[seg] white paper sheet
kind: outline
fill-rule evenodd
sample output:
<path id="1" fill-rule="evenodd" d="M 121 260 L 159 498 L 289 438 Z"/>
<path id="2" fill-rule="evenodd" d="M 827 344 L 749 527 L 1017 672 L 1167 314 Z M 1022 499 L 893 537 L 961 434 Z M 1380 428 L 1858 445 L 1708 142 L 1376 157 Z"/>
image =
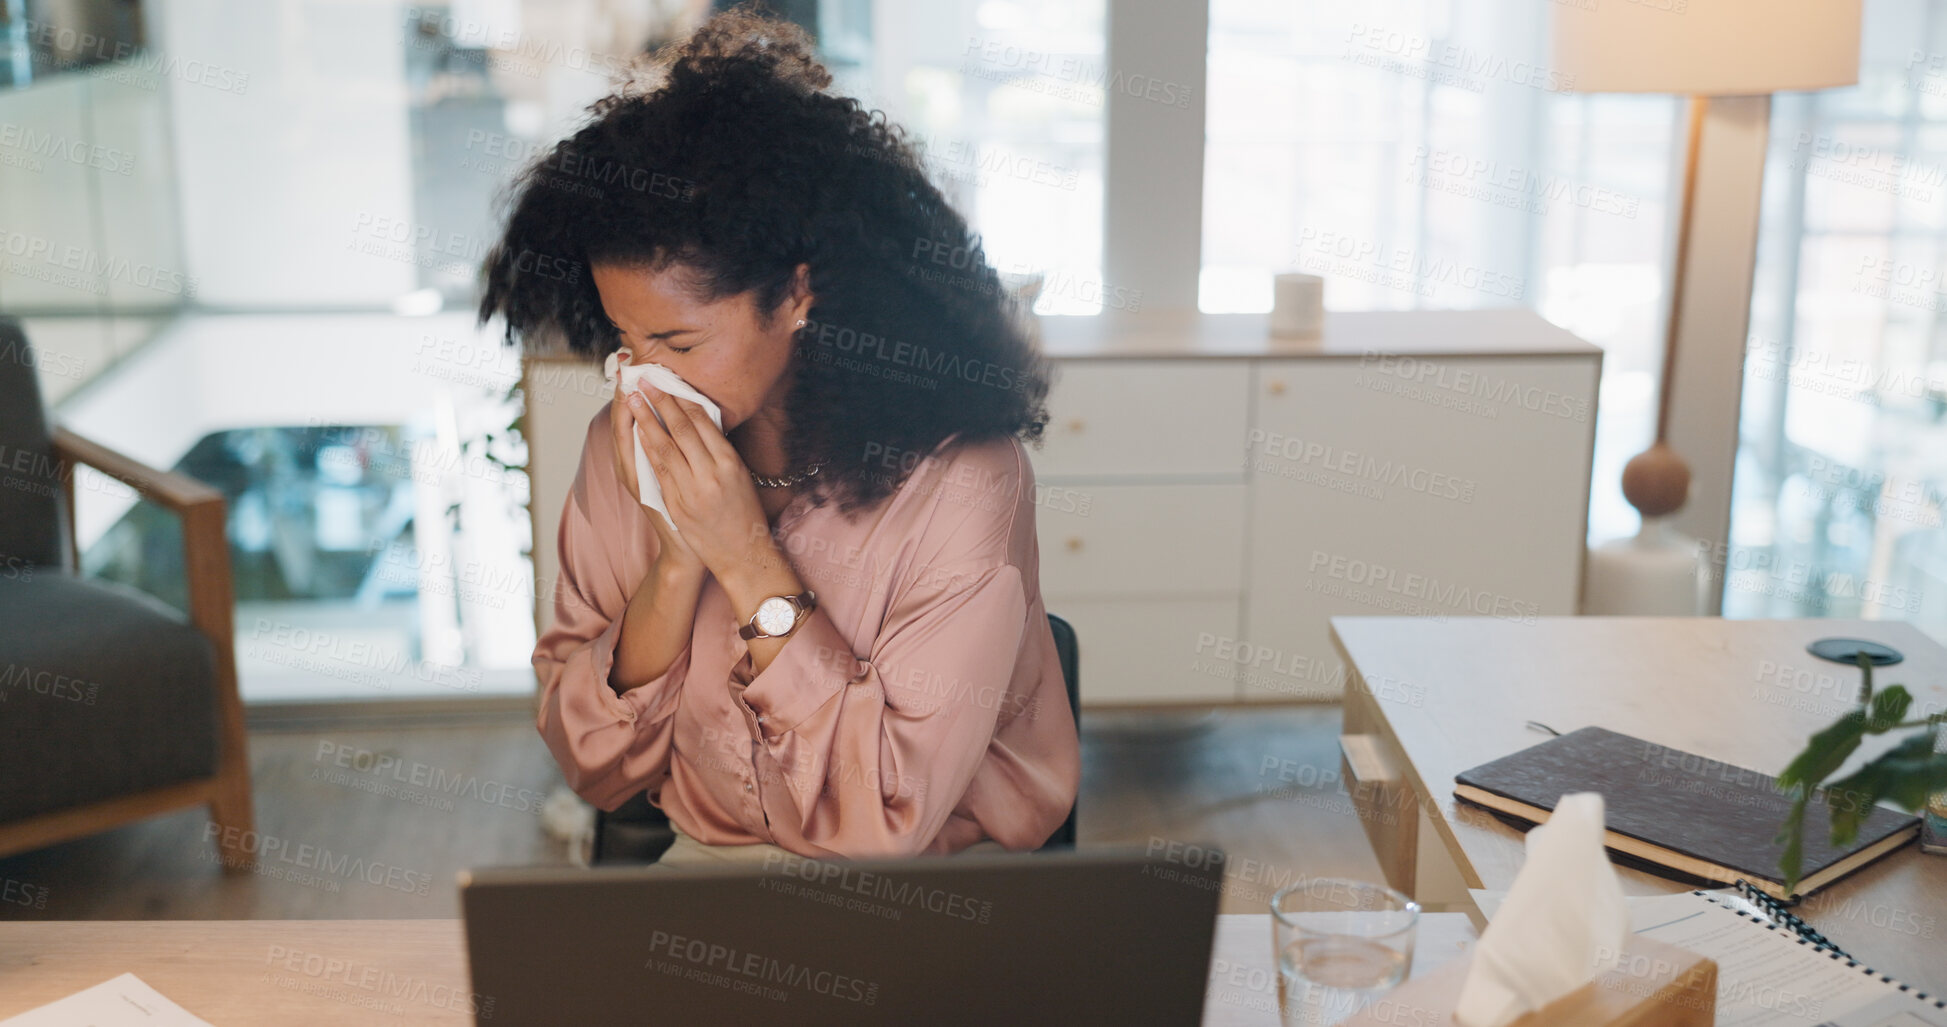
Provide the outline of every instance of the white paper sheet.
<path id="1" fill-rule="evenodd" d="M 192 1015 L 159 993 L 132 973 L 124 974 L 64 998 L 0 1022 L 0 1027 L 159 1027 L 213 1027 L 208 1022 Z"/>

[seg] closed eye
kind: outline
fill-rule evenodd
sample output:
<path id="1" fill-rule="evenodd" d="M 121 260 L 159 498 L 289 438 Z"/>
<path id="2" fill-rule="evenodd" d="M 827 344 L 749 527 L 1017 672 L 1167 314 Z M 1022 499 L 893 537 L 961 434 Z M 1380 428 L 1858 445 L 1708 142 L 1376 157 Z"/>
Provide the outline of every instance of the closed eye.
<path id="1" fill-rule="evenodd" d="M 670 353 L 679 354 L 687 353 L 701 343 L 685 347 L 678 347 L 670 345 L 667 340 L 677 336 L 697 334 L 695 329 L 677 329 L 663 332 L 651 333 L 644 336 L 647 341 L 661 343 L 663 348 Z M 615 331 L 617 340 L 626 345 L 627 333 L 611 321 L 611 328 Z"/>

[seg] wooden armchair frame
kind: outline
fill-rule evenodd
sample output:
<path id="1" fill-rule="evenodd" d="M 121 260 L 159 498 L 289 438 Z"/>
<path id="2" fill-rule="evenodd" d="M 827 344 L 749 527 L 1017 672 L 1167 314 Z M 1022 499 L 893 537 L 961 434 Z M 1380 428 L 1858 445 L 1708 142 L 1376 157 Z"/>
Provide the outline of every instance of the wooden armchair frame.
<path id="1" fill-rule="evenodd" d="M 0 825 L 0 857 L 87 835 L 178 808 L 206 804 L 216 826 L 219 856 L 226 871 L 243 872 L 254 867 L 256 843 L 245 720 L 239 692 L 234 647 L 234 592 L 226 528 L 226 502 L 218 491 L 183 474 L 158 470 L 59 427 L 52 432 L 53 451 L 65 495 L 73 568 L 78 574 L 79 546 L 74 540 L 75 478 L 78 466 L 88 466 L 135 489 L 143 497 L 174 513 L 182 522 L 190 622 L 211 644 L 214 656 L 218 734 L 218 766 L 214 776 L 186 781 Z"/>

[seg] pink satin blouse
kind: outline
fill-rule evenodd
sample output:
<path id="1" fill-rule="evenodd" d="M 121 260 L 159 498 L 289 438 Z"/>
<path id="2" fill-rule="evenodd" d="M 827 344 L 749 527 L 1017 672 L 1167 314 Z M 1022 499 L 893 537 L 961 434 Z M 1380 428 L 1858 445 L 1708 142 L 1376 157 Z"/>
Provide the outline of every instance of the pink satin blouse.
<path id="1" fill-rule="evenodd" d="M 607 683 L 626 603 L 652 564 L 657 544 L 646 510 L 616 481 L 606 406 L 589 425 L 580 466 L 559 526 L 560 577 L 554 592 L 555 618 L 532 657 L 542 684 L 537 726 L 573 790 L 599 807 L 610 810 L 645 788 L 681 831 L 708 844 L 772 843 L 805 856 L 839 858 L 952 853 L 987 838 L 1019 851 L 1040 846 L 1065 819 L 1080 783 L 1077 734 L 1039 589 L 1032 470 L 1017 439 L 945 446 L 922 462 L 895 493 L 850 521 L 832 504 L 813 509 L 801 498 L 783 511 L 773 535 L 819 603 L 762 673 L 754 676 L 730 601 L 711 576 L 701 587 L 690 643 L 664 674 L 619 696 Z"/>

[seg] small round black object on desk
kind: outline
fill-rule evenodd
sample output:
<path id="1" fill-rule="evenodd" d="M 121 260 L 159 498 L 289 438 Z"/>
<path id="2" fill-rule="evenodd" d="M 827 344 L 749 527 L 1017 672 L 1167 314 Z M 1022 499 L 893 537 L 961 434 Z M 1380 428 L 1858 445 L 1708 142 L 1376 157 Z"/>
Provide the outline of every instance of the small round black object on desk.
<path id="1" fill-rule="evenodd" d="M 1886 666 L 1900 663 L 1905 658 L 1901 652 L 1889 646 L 1868 640 L 1849 638 L 1824 638 L 1811 643 L 1806 649 L 1814 656 L 1837 663 L 1856 666 L 1858 654 L 1865 653 L 1873 666 Z"/>

